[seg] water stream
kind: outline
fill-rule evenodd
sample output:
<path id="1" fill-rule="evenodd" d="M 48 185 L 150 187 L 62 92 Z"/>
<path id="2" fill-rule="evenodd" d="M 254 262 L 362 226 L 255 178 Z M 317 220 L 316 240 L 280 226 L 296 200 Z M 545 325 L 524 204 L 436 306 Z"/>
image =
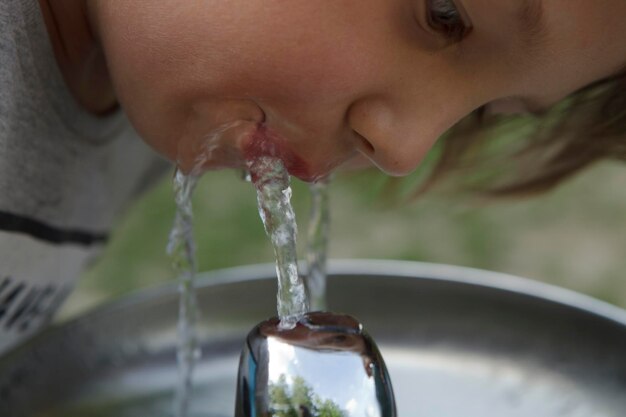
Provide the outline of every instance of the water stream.
<path id="1" fill-rule="evenodd" d="M 173 266 L 178 274 L 180 299 L 179 309 L 177 358 L 179 371 L 174 413 L 178 417 L 186 417 L 188 413 L 192 383 L 193 369 L 201 354 L 198 344 L 195 327 L 198 317 L 198 311 L 195 292 L 195 279 L 197 268 L 195 256 L 195 246 L 193 234 L 193 216 L 191 199 L 198 177 L 193 175 L 185 175 L 180 170 L 176 170 L 173 182 L 175 201 L 177 209 L 173 226 L 171 230 L 167 247 L 167 251 L 172 260 Z"/>
<path id="2" fill-rule="evenodd" d="M 327 307 L 326 300 L 326 272 L 328 239 L 330 222 L 329 201 L 329 179 L 326 179 L 310 184 L 311 200 L 311 205 L 309 221 L 307 233 L 307 256 L 308 272 L 306 283 L 310 299 L 310 306 L 312 311 L 325 311 Z"/>
<path id="3" fill-rule="evenodd" d="M 292 193 L 289 174 L 280 159 L 272 157 L 259 157 L 248 161 L 249 177 L 256 187 L 259 213 L 272 244 L 276 259 L 276 269 L 278 280 L 277 309 L 281 328 L 293 328 L 302 315 L 309 311 L 309 292 L 314 310 L 325 310 L 326 252 L 329 223 L 328 194 L 328 181 L 322 181 L 311 185 L 312 201 L 311 215 L 308 233 L 308 245 L 307 258 L 309 265 L 309 274 L 305 282 L 298 272 L 296 247 L 297 229 L 294 211 L 290 201 Z M 178 345 L 177 356 L 179 372 L 174 413 L 176 417 L 187 417 L 190 406 L 193 370 L 200 354 L 195 328 L 198 317 L 198 311 L 195 293 L 195 278 L 197 270 L 193 232 L 193 215 L 191 198 L 198 179 L 198 175 L 186 175 L 176 169 L 173 185 L 177 210 L 168 243 L 167 250 L 178 276 L 180 297 L 178 329 Z"/>
<path id="4" fill-rule="evenodd" d="M 304 282 L 298 273 L 296 247 L 297 226 L 293 209 L 290 202 L 292 192 L 290 186 L 290 177 L 281 160 L 277 158 L 263 156 L 249 161 L 248 166 L 252 181 L 256 187 L 259 212 L 266 231 L 272 243 L 276 259 L 276 269 L 278 280 L 277 307 L 281 328 L 293 328 L 301 317 L 309 311 L 308 300 Z"/>

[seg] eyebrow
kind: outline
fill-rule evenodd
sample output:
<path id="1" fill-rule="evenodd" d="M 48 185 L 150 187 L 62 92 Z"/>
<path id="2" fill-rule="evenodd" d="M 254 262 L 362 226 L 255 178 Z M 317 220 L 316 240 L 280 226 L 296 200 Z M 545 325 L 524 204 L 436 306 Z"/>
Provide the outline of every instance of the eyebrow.
<path id="1" fill-rule="evenodd" d="M 544 14 L 543 0 L 522 0 L 520 6 L 516 12 L 517 23 L 524 43 L 527 47 L 532 48 L 536 47 L 542 43 L 547 33 Z"/>

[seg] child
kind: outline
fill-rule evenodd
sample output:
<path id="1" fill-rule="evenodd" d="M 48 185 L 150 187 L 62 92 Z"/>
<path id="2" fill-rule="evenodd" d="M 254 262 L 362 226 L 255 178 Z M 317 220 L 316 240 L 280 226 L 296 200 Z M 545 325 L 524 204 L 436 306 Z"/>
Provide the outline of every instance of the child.
<path id="1" fill-rule="evenodd" d="M 133 136 L 120 107 L 141 138 L 168 159 L 176 162 L 186 171 L 242 166 L 248 156 L 272 152 L 282 157 L 291 173 L 305 180 L 314 180 L 341 166 L 374 165 L 391 175 L 404 175 L 414 170 L 437 138 L 469 114 L 490 114 L 514 111 L 540 113 L 570 95 L 576 93 L 565 113 L 573 116 L 552 130 L 543 168 L 509 190 L 542 189 L 597 158 L 624 152 L 617 139 L 624 134 L 624 81 L 618 77 L 626 65 L 626 3 L 622 0 L 506 0 L 490 2 L 482 0 L 219 0 L 208 1 L 162 0 L 39 0 L 0 0 L 1 165 L 3 174 L 0 238 L 3 274 L 0 283 L 0 349 L 7 349 L 49 317 L 91 254 L 97 252 L 115 215 L 155 168 L 154 162 Z M 450 139 L 437 172 L 451 167 L 470 140 Z M 475 131 L 474 117 L 456 126 Z M 586 142 L 583 127 L 593 133 Z"/>

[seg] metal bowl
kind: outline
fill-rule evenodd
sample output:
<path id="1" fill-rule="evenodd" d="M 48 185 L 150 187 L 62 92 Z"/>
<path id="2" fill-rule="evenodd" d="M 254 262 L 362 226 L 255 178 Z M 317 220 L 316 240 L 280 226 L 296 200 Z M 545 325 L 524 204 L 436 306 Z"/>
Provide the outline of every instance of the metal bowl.
<path id="1" fill-rule="evenodd" d="M 376 340 L 388 365 L 397 399 L 398 415 L 405 417 L 555 417 L 624 417 L 626 413 L 626 312 L 599 301 L 569 291 L 502 274 L 443 265 L 385 261 L 346 261 L 330 263 L 329 304 L 332 310 L 357 317 Z M 75 320 L 49 329 L 0 360 L 0 416 L 91 417 L 150 417 L 171 416 L 176 372 L 175 349 L 178 294 L 172 285 L 136 294 Z M 238 357 L 246 334 L 256 323 L 275 314 L 275 278 L 272 264 L 217 271 L 203 276 L 197 293 L 202 312 L 200 327 L 203 355 L 195 376 L 195 386 L 191 416 L 233 416 Z"/>

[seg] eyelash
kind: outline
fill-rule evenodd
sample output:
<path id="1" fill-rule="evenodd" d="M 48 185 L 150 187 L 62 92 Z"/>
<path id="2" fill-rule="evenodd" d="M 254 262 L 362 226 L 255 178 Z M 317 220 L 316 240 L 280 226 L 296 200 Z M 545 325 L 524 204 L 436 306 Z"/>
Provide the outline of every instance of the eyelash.
<path id="1" fill-rule="evenodd" d="M 471 27 L 467 24 L 461 12 L 453 0 L 426 0 L 426 10 L 427 22 L 432 29 L 441 34 L 452 41 L 457 42 L 461 41 L 471 31 Z"/>

